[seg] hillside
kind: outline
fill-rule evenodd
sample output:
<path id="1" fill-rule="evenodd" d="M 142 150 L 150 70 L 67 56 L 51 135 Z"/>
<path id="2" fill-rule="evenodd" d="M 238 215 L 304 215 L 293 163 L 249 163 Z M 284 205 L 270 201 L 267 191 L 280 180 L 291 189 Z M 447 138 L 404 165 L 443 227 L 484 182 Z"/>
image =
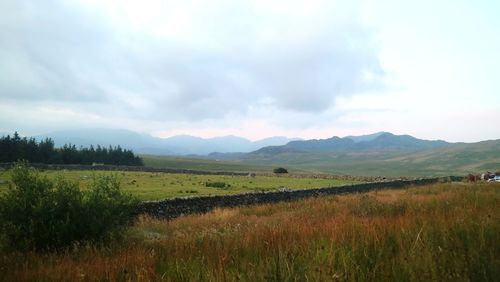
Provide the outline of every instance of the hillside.
<path id="1" fill-rule="evenodd" d="M 423 149 L 444 147 L 451 144 L 441 140 L 427 140 L 419 139 L 409 135 L 396 135 L 386 132 L 381 132 L 373 134 L 361 136 L 350 136 L 342 138 L 336 136 L 326 139 L 300 140 L 296 141 L 292 141 L 282 146 L 269 147 L 258 150 L 251 154 L 258 154 L 267 153 L 272 154 L 277 152 L 288 151 L 324 152 L 359 151 L 388 150 L 419 150 Z"/>
<path id="2" fill-rule="evenodd" d="M 448 143 L 444 141 L 436 141 L 422 140 L 406 135 L 399 136 L 388 133 L 383 133 L 371 139 L 356 142 L 348 137 L 344 138 L 335 137 L 321 140 L 295 141 L 283 146 L 266 147 L 247 154 L 232 155 L 232 160 L 252 164 L 280 165 L 312 171 L 339 174 L 376 176 L 424 176 L 461 175 L 486 171 L 500 171 L 500 140 L 485 141 L 476 143 Z M 224 156 L 218 155 L 219 160 Z"/>

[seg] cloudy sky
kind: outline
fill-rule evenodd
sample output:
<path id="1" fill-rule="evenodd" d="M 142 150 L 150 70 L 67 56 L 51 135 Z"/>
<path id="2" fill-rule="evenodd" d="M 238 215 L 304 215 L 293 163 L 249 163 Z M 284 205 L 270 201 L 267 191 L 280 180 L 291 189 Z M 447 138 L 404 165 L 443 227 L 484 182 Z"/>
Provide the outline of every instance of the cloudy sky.
<path id="1" fill-rule="evenodd" d="M 311 138 L 365 134 L 381 131 L 413 135 L 420 138 L 467 142 L 500 138 L 500 16 L 500 1 L 387 1 L 383 0 L 339 1 L 259 0 L 255 1 L 213 0 L 209 1 L 125 0 L 40 1 L 0 0 L 0 132 L 20 131 L 25 136 L 72 128 L 122 128 L 164 137 L 180 134 L 208 137 L 226 135 L 239 135 L 253 140 L 276 135 Z"/>

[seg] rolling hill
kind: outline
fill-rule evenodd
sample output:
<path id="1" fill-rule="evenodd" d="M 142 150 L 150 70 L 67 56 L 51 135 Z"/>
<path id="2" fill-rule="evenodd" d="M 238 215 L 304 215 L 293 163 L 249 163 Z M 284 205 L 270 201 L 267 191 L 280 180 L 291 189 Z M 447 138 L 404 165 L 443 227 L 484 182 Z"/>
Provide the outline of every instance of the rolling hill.
<path id="1" fill-rule="evenodd" d="M 441 140 L 424 140 L 413 137 L 409 135 L 396 135 L 386 132 L 362 136 L 351 136 L 342 138 L 335 136 L 331 138 L 325 139 L 302 140 L 292 141 L 283 146 L 265 147 L 249 154 L 275 153 L 287 151 L 306 152 L 323 152 L 361 151 L 388 150 L 392 151 L 397 150 L 401 150 L 405 151 L 444 147 L 451 144 Z"/>
<path id="2" fill-rule="evenodd" d="M 355 141 L 350 137 L 333 137 L 328 139 L 316 140 L 294 141 L 282 146 L 270 146 L 245 154 L 212 154 L 211 156 L 223 159 L 243 162 L 249 164 L 261 164 L 285 166 L 297 169 L 338 174 L 377 176 L 424 176 L 461 175 L 486 171 L 500 171 L 500 140 L 495 140 L 472 143 L 450 143 L 438 140 L 434 141 L 418 139 L 408 135 L 399 135 L 383 132 L 369 137 L 361 136 Z"/>

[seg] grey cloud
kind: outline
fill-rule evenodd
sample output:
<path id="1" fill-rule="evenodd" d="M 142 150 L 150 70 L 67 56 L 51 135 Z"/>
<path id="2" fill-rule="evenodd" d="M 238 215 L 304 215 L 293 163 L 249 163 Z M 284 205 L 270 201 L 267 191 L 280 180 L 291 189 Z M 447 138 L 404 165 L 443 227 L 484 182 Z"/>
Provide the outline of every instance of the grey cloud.
<path id="1" fill-rule="evenodd" d="M 1 3 L 2 17 L 6 14 L 10 16 L 0 21 L 0 37 L 4 43 L 0 49 L 1 59 L 4 63 L 0 64 L 0 85 L 2 92 L 2 98 L 26 99 L 31 100 L 55 100 L 78 101 L 84 100 L 93 101 L 98 100 L 103 96 L 93 78 L 103 74 L 102 69 L 99 65 L 99 59 L 108 55 L 101 53 L 107 51 L 106 47 L 99 44 L 106 36 L 106 32 L 93 17 L 89 17 L 62 3 L 55 1 L 32 2 L 28 1 L 7 1 Z"/>
<path id="2" fill-rule="evenodd" d="M 279 46 L 275 52 L 275 56 L 261 66 L 258 73 L 266 75 L 260 79 L 267 82 L 269 94 L 276 98 L 278 105 L 284 108 L 306 112 L 315 112 L 325 110 L 331 106 L 335 97 L 345 95 L 349 96 L 362 91 L 380 87 L 377 82 L 366 81 L 364 77 L 366 72 L 376 77 L 383 76 L 375 53 L 369 41 L 371 38 L 358 27 L 352 27 L 348 30 L 326 32 L 317 38 L 311 38 L 309 42 L 305 42 L 300 46 Z"/>
<path id="3" fill-rule="evenodd" d="M 271 18 L 259 24 L 259 11 L 246 8 L 246 4 L 237 5 L 230 9 L 219 9 L 204 20 L 211 20 L 204 29 L 206 37 L 216 41 L 215 47 L 180 42 L 125 30 L 118 30 L 105 17 L 77 5 L 54 1 L 3 1 L 0 5 L 0 40 L 9 43 L 0 45 L 0 100 L 22 99 L 36 101 L 56 100 L 76 110 L 114 116 L 156 120 L 196 121 L 206 119 L 221 119 L 230 114 L 246 115 L 251 107 L 260 107 L 260 100 L 270 101 L 265 105 L 280 110 L 310 113 L 322 112 L 330 108 L 336 97 L 379 88 L 379 79 L 383 73 L 378 63 L 376 51 L 372 44 L 372 34 L 354 19 L 341 24 L 326 21 L 318 26 L 313 35 L 295 37 L 293 30 L 282 37 L 278 33 L 275 38 L 263 39 L 257 33 L 263 29 L 273 29 Z M 365 79 L 366 74 L 376 78 L 371 81 Z M 328 11 L 323 16 L 328 18 Z"/>

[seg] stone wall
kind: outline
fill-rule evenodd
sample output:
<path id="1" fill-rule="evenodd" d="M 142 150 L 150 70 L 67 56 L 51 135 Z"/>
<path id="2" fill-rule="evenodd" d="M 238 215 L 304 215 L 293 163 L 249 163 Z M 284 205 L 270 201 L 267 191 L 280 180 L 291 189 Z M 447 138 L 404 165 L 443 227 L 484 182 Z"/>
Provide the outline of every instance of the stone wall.
<path id="1" fill-rule="evenodd" d="M 188 169 L 164 168 L 157 168 L 141 166 L 130 166 L 108 165 L 94 165 L 64 164 L 50 164 L 34 163 L 30 163 L 30 166 L 38 169 L 55 170 L 82 170 L 105 171 L 128 171 L 151 172 L 174 173 L 192 174 L 203 175 L 223 175 L 246 176 L 250 173 L 247 172 L 235 172 L 213 171 L 192 170 Z M 8 169 L 12 167 L 13 163 L 0 163 L 0 168 L 4 169 Z"/>
<path id="2" fill-rule="evenodd" d="M 204 196 L 184 198 L 178 198 L 155 201 L 142 202 L 139 206 L 136 214 L 146 214 L 154 217 L 158 217 L 170 219 L 178 217 L 182 215 L 194 213 L 204 213 L 218 207 L 230 207 L 266 203 L 274 203 L 282 201 L 288 201 L 301 199 L 309 197 L 316 197 L 324 195 L 334 195 L 350 193 L 361 193 L 374 190 L 387 189 L 395 189 L 415 185 L 423 185 L 432 184 L 437 182 L 458 181 L 463 181 L 463 176 L 448 176 L 448 177 L 405 180 L 381 181 L 350 185 L 311 189 L 289 190 L 285 189 L 280 191 L 253 193 L 219 196 Z M 29 164 L 38 169 L 63 170 L 95 170 L 118 171 L 134 171 L 193 174 L 222 175 L 248 176 L 248 173 L 238 172 L 218 172 L 182 169 L 162 168 L 156 168 L 136 166 L 125 166 L 103 165 L 94 166 L 88 165 L 71 165 L 39 164 Z M 13 163 L 0 163 L 0 168 L 5 169 L 10 169 Z"/>
<path id="3" fill-rule="evenodd" d="M 221 196 L 206 196 L 183 198 L 177 198 L 158 201 L 151 201 L 141 203 L 136 214 L 145 214 L 156 217 L 171 219 L 183 215 L 195 213 L 204 213 L 216 208 L 267 203 L 274 203 L 282 201 L 288 201 L 301 199 L 309 197 L 316 197 L 324 195 L 336 195 L 350 193 L 361 193 L 375 190 L 386 189 L 396 189 L 409 186 L 426 185 L 440 182 L 461 180 L 461 177 L 448 177 L 444 178 L 431 178 L 412 180 L 399 180 L 384 182 L 378 182 L 312 189 L 305 189 L 279 192 L 275 191 L 271 192 L 251 193 Z"/>

